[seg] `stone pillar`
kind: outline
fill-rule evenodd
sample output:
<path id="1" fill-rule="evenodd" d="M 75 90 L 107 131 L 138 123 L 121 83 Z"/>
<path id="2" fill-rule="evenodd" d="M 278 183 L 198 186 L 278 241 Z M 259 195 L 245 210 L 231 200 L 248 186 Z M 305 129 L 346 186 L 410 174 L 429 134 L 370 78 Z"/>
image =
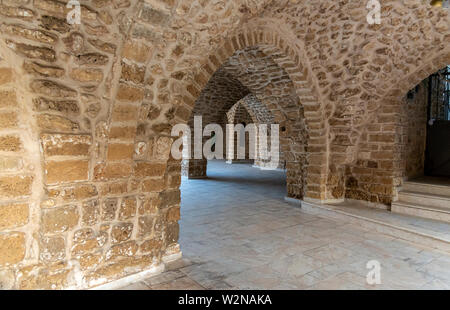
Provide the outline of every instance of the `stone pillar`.
<path id="1" fill-rule="evenodd" d="M 207 160 L 205 159 L 197 160 L 199 159 L 190 159 L 188 165 L 188 178 L 191 179 L 195 179 L 206 178 L 207 176 Z"/>

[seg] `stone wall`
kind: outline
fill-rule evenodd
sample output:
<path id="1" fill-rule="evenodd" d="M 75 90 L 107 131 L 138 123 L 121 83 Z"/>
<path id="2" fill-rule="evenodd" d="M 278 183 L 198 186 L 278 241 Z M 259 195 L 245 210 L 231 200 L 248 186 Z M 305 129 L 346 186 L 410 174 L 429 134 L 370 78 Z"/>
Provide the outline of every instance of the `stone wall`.
<path id="1" fill-rule="evenodd" d="M 176 0 L 81 0 L 81 25 L 71 25 L 66 22 L 66 0 L 1 0 L 0 5 L 0 212 L 0 288 L 84 288 L 103 283 L 160 265 L 163 257 L 179 252 L 178 241 L 180 162 L 172 159 L 169 153 L 173 139 L 170 135 L 171 125 L 188 122 L 208 83 L 224 69 L 241 91 L 252 92 L 268 109 L 282 128 L 281 143 L 290 147 L 285 151 L 289 197 L 324 201 L 345 198 L 350 175 L 360 184 L 368 181 L 371 196 L 359 198 L 388 204 L 395 195 L 395 188 L 404 174 L 404 152 L 397 152 L 397 144 L 406 135 L 402 119 L 405 93 L 432 73 L 450 63 L 448 10 L 430 7 L 424 0 L 382 0 L 382 25 L 367 25 L 366 1 L 332 1 L 244 0 L 222 1 Z M 195 168 L 200 175 L 207 166 L 200 162 Z M 380 132 L 369 133 L 374 125 L 380 125 Z M 366 179 L 367 170 L 375 179 Z"/>
<path id="2" fill-rule="evenodd" d="M 231 163 L 246 162 L 254 163 L 254 158 L 250 159 L 250 147 L 256 147 L 250 145 L 250 133 L 246 132 L 244 134 L 234 133 L 232 137 L 225 137 L 225 139 L 229 144 L 233 143 L 233 147 L 234 153 L 233 158 L 227 162 Z M 246 107 L 244 98 L 237 103 L 227 112 L 226 119 L 226 123 L 234 126 L 240 124 L 245 127 L 250 124 L 257 124 L 255 116 L 252 117 Z M 246 158 L 238 158 L 238 150 L 243 148 L 245 150 L 244 154 Z M 257 133 L 255 133 L 255 140 L 257 140 Z M 223 153 L 226 157 L 226 148 Z M 257 156 L 257 153 L 254 155 Z"/>

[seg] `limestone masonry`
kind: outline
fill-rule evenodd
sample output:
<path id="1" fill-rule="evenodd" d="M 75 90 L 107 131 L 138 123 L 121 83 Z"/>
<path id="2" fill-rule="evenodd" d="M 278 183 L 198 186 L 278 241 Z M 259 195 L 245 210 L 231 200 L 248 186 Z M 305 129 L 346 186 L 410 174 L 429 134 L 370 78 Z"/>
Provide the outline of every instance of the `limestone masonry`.
<path id="1" fill-rule="evenodd" d="M 165 256 L 179 253 L 179 236 L 181 163 L 170 156 L 172 126 L 179 123 L 192 124 L 194 115 L 203 114 L 204 123 L 235 123 L 280 124 L 280 165 L 287 168 L 287 197 L 318 201 L 350 199 L 364 200 L 389 207 L 404 179 L 415 175 L 423 168 L 426 110 L 422 80 L 450 63 L 450 10 L 430 7 L 427 0 L 382 0 L 381 24 L 368 25 L 365 0 L 81 0 L 81 25 L 67 23 L 66 0 L 0 0 L 0 289 L 33 289 L 88 288 L 159 266 Z M 184 163 L 184 172 L 193 177 L 206 176 L 206 160 L 192 160 Z M 418 85 L 419 89 L 413 104 L 406 98 L 407 91 Z"/>

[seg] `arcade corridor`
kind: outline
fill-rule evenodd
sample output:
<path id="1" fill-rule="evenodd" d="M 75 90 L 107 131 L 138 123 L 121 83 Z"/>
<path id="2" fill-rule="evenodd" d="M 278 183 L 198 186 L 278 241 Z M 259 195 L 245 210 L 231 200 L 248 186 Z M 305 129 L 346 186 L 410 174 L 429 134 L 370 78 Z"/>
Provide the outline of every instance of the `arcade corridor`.
<path id="1" fill-rule="evenodd" d="M 263 171 L 246 164 L 228 165 L 220 161 L 210 161 L 208 165 L 208 180 L 189 180 L 183 177 L 180 231 L 180 244 L 183 255 L 182 260 L 168 265 L 169 271 L 144 281 L 130 285 L 124 289 L 412 289 L 450 289 L 450 257 L 436 250 L 429 249 L 386 235 L 370 231 L 358 225 L 309 214 L 283 200 L 285 192 L 283 171 Z M 367 270 L 366 265 L 369 260 L 378 260 L 381 265 L 381 285 L 368 285 L 366 281 Z"/>

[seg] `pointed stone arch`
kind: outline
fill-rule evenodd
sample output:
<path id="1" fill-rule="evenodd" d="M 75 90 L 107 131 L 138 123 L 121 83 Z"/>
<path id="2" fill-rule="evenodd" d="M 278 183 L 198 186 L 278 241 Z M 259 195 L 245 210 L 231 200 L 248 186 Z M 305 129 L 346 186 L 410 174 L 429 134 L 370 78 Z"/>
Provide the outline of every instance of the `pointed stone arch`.
<path id="1" fill-rule="evenodd" d="M 322 106 L 316 91 L 312 77 L 304 61 L 306 59 L 297 46 L 290 46 L 284 38 L 277 31 L 264 27 L 253 28 L 244 26 L 242 30 L 223 42 L 215 52 L 205 57 L 201 64 L 200 68 L 186 88 L 189 95 L 184 97 L 184 104 L 178 107 L 176 115 L 180 122 L 187 122 L 196 99 L 212 76 L 228 58 L 240 50 L 255 46 L 261 49 L 265 54 L 270 55 L 275 63 L 287 73 L 294 86 L 300 104 L 304 109 L 304 116 L 308 137 L 305 146 L 307 161 L 307 177 L 306 182 L 307 188 L 303 195 L 292 197 L 312 200 L 327 200 L 327 194 L 326 186 L 327 174 L 328 142 L 328 130 Z M 289 130 L 283 134 L 288 136 L 292 134 Z M 292 175 L 293 179 L 299 175 Z"/>

